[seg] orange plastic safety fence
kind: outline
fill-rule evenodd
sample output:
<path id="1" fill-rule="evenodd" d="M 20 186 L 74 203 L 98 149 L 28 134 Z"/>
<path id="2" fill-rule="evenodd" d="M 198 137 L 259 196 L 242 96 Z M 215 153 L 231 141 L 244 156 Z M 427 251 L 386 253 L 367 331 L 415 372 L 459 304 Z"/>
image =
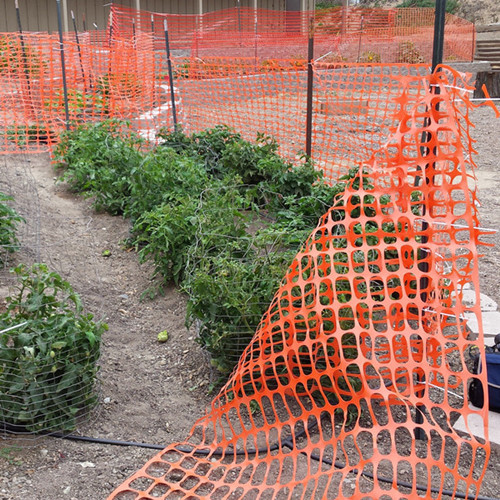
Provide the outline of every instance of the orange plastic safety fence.
<path id="1" fill-rule="evenodd" d="M 174 118 L 162 20 L 168 17 L 173 68 L 176 121 L 189 133 L 217 124 L 229 124 L 251 141 L 259 131 L 272 135 L 279 141 L 282 153 L 294 161 L 302 157 L 306 143 L 307 38 L 309 31 L 309 14 L 246 9 L 234 9 L 197 16 L 167 16 L 113 6 L 110 27 L 105 31 L 92 30 L 78 35 L 69 33 L 63 38 L 67 91 L 67 114 L 62 75 L 61 49 L 57 35 L 39 34 L 0 34 L 0 96 L 0 153 L 48 151 L 63 128 L 85 122 L 114 118 L 125 119 L 144 137 L 154 141 L 160 127 L 173 128 Z M 316 15 L 315 32 L 312 157 L 332 180 L 358 161 L 367 159 L 374 150 L 380 147 L 391 125 L 391 96 L 400 93 L 399 75 L 424 73 L 427 69 L 418 62 L 428 59 L 419 54 L 423 47 L 397 34 L 410 29 L 409 36 L 421 36 L 427 45 L 431 37 L 426 35 L 431 17 L 425 9 L 382 10 L 350 9 L 342 22 L 342 10 L 331 9 Z M 453 26 L 453 41 L 447 36 L 445 42 L 464 46 L 458 33 L 467 24 L 448 16 L 447 30 Z M 397 60 L 390 48 L 395 40 L 402 40 L 399 52 L 404 64 L 383 64 L 385 60 Z M 363 51 L 361 40 L 369 41 L 370 51 Z M 390 37 L 385 36 L 389 25 L 394 32 Z M 348 59 L 361 60 L 362 64 L 347 63 Z"/>
<path id="2" fill-rule="evenodd" d="M 167 61 L 164 51 L 153 50 L 152 34 L 138 32 L 129 40 L 109 36 L 109 32 L 92 31 L 80 34 L 78 43 L 71 34 L 65 37 L 64 46 L 68 110 L 66 114 L 59 41 L 56 35 L 36 34 L 23 35 L 23 52 L 19 34 L 5 35 L 9 50 L 5 52 L 7 64 L 1 73 L 3 98 L 0 102 L 0 153 L 46 151 L 69 122 L 71 128 L 80 123 L 113 118 L 129 120 L 132 129 L 154 142 L 161 127 L 172 129 L 174 119 Z M 188 132 L 196 132 L 217 124 L 230 125 L 249 140 L 254 140 L 257 133 L 265 133 L 276 138 L 280 146 L 281 153 L 293 161 L 301 161 L 306 146 L 307 68 L 305 61 L 300 59 L 267 59 L 218 57 L 201 59 L 178 57 L 172 59 L 177 122 Z M 319 61 L 314 66 L 312 117 L 312 159 L 333 180 L 381 146 L 394 123 L 392 97 L 400 95 L 402 88 L 400 76 L 408 74 L 425 74 L 429 69 L 423 65 L 348 64 Z M 421 86 L 413 90 L 422 93 L 426 90 Z"/>
<path id="3" fill-rule="evenodd" d="M 176 85 L 182 100 L 183 124 L 186 131 L 195 132 L 205 129 L 207 125 L 224 124 L 231 126 L 249 140 L 254 140 L 257 132 L 264 132 L 276 138 L 280 147 L 280 153 L 295 162 L 304 154 L 306 144 L 307 74 L 304 68 L 289 60 L 265 61 L 256 67 L 252 59 L 218 59 L 212 62 L 194 63 L 176 70 L 186 72 L 186 78 L 176 80 Z M 396 126 L 394 111 L 396 104 L 393 98 L 401 96 L 406 81 L 405 75 L 425 75 L 429 69 L 424 65 L 332 64 L 319 62 L 314 65 L 314 90 L 312 106 L 312 158 L 329 179 L 335 180 L 359 162 L 367 159 L 384 144 L 391 129 Z M 418 79 L 412 83 L 410 92 L 423 95 L 427 90 Z"/>
<path id="4" fill-rule="evenodd" d="M 453 423 L 461 414 L 467 423 L 477 418 L 487 429 L 487 410 L 469 406 L 467 387 L 474 377 L 485 387 L 485 374 L 472 375 L 471 349 L 483 352 L 482 333 L 474 340 L 466 327 L 466 318 L 474 316 L 481 325 L 478 282 L 478 247 L 481 243 L 473 180 L 468 113 L 471 106 L 459 76 L 444 69 L 433 75 L 399 77 L 404 85 L 393 110 L 398 122 L 385 144 L 368 161 L 358 163 L 358 174 L 318 223 L 291 266 L 233 374 L 213 402 L 209 412 L 196 423 L 187 442 L 168 446 L 108 497 L 112 499 L 201 498 L 221 499 L 290 498 L 356 498 L 385 500 L 395 498 L 436 498 L 478 494 L 489 452 L 489 442 L 453 430 Z M 467 284 L 476 290 L 475 306 L 462 304 L 462 290 Z M 426 93 L 413 91 L 425 87 Z"/>
<path id="5" fill-rule="evenodd" d="M 289 59 L 296 58 L 307 59 L 307 40 L 310 33 L 314 34 L 317 57 L 322 57 L 349 62 L 420 63 L 430 63 L 432 58 L 432 46 L 434 23 L 434 8 L 395 9 L 337 8 L 314 11 L 292 12 L 245 8 L 234 8 L 198 15 L 181 15 L 152 13 L 114 5 L 112 9 L 112 34 L 119 38 L 131 38 L 139 32 L 154 33 L 156 49 L 164 48 L 164 20 L 167 19 L 172 49 L 183 52 L 190 57 L 254 57 L 258 59 L 275 58 Z M 444 61 L 472 60 L 474 49 L 474 24 L 447 13 L 445 21 Z"/>
<path id="6" fill-rule="evenodd" d="M 152 36 L 148 34 L 139 34 L 132 42 L 110 38 L 108 32 L 94 31 L 79 34 L 78 43 L 72 34 L 65 35 L 64 52 L 66 83 L 66 97 L 63 83 L 60 41 L 57 35 L 37 34 L 0 34 L 1 57 L 0 62 L 0 153 L 32 152 L 47 151 L 57 139 L 58 134 L 68 126 L 73 127 L 80 123 L 115 118 L 126 120 L 135 119 L 135 125 L 139 128 L 141 115 L 155 109 L 165 91 L 162 87 L 161 72 L 156 70 Z"/>

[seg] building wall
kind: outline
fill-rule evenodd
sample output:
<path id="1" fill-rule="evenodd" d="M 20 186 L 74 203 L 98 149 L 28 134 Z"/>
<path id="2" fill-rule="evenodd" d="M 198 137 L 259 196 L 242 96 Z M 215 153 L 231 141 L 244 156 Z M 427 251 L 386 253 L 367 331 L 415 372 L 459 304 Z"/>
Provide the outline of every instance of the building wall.
<path id="1" fill-rule="evenodd" d="M 19 0 L 21 23 L 23 31 L 43 31 L 54 32 L 58 31 L 56 0 Z M 66 0 L 67 10 L 67 17 L 65 21 L 63 16 L 63 27 L 73 31 L 70 13 L 73 9 L 77 22 L 78 30 L 83 30 L 83 23 L 85 19 L 87 29 L 94 29 L 93 23 L 96 23 L 99 29 L 105 28 L 107 24 L 109 15 L 109 3 L 102 0 Z M 200 0 L 139 0 L 141 9 L 156 12 L 163 12 L 177 14 L 199 14 Z M 17 31 L 18 27 L 17 23 L 15 5 L 14 0 L 0 0 L 0 32 Z M 235 7 L 239 4 L 237 0 L 202 0 L 203 11 L 208 12 Z M 286 10 L 287 0 L 257 0 L 258 8 L 277 10 Z M 300 0 L 302 9 L 307 10 L 313 7 L 314 0 Z M 137 0 L 120 0 L 119 4 L 134 8 L 137 4 Z M 240 0 L 241 7 L 254 7 L 256 0 Z M 61 0 L 61 5 L 64 6 L 64 0 Z"/>

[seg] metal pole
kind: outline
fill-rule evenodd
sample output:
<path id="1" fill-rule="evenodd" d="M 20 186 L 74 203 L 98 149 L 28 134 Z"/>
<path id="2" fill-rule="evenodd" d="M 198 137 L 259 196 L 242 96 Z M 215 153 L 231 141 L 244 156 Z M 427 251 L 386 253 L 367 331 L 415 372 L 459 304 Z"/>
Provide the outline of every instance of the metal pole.
<path id="1" fill-rule="evenodd" d="M 109 17 L 109 40 L 108 44 L 111 49 L 112 42 L 113 32 L 113 12 L 111 9 Z"/>
<path id="2" fill-rule="evenodd" d="M 364 16 L 361 16 L 360 31 L 359 38 L 358 49 L 357 62 L 361 61 L 360 60 L 360 53 L 362 41 L 362 37 L 364 20 Z"/>
<path id="3" fill-rule="evenodd" d="M 436 0 L 433 47 L 432 64 L 432 72 L 434 72 L 437 66 L 441 64 L 443 60 L 444 42 L 445 22 L 446 4 L 446 0 Z"/>
<path id="4" fill-rule="evenodd" d="M 22 63 L 25 76 L 26 77 L 28 94 L 30 100 L 31 102 L 31 86 L 29 69 L 27 66 L 27 56 L 25 47 L 22 27 L 19 7 L 18 0 L 15 0 L 15 4 L 17 20 L 18 28 L 20 39 L 21 50 L 22 56 Z"/>
<path id="5" fill-rule="evenodd" d="M 436 0 L 434 32 L 432 63 L 432 72 L 434 73 L 437 66 L 441 64 L 443 59 L 446 0 Z M 429 265 L 428 260 L 429 256 L 429 252 L 419 247 L 418 256 L 418 269 L 423 273 L 429 273 Z M 428 294 L 427 290 L 429 283 L 428 277 L 424 274 L 419 283 L 422 291 L 420 295 L 422 302 L 426 302 L 428 298 Z M 424 412 L 425 407 L 418 403 L 416 407 L 415 423 L 420 424 L 424 423 Z M 421 427 L 417 427 L 415 431 L 415 438 L 421 440 L 425 439 L 425 433 Z M 423 132 L 422 139 L 424 143 L 428 143 L 432 137 L 431 132 Z M 425 167 L 425 175 L 424 182 L 427 184 L 429 180 L 428 175 L 428 171 L 432 165 L 428 164 Z M 439 94 L 439 88 L 434 86 L 430 88 L 430 93 Z M 428 242 L 428 237 L 423 233 L 420 244 L 424 244 Z M 428 224 L 425 220 L 422 225 L 422 231 L 424 232 L 429 228 Z M 425 378 L 417 377 L 416 383 L 425 383 Z M 426 156 L 430 155 L 431 151 L 426 146 L 424 152 Z M 422 216 L 425 217 L 425 204 L 422 204 Z M 424 389 L 417 394 L 417 396 L 423 395 Z M 436 111 L 439 111 L 439 104 L 436 102 Z M 432 154 L 436 155 L 436 149 L 434 148 Z M 429 126 L 429 120 L 426 120 L 426 126 Z M 419 183 L 417 178 L 417 185 Z"/>
<path id="6" fill-rule="evenodd" d="M 56 0 L 59 35 L 59 40 L 61 60 L 61 67 L 63 84 L 64 100 L 66 128 L 68 131 L 70 127 L 69 120 L 68 93 L 67 88 L 66 72 L 64 50 L 63 33 L 61 13 L 61 0 Z"/>
<path id="7" fill-rule="evenodd" d="M 71 10 L 71 15 L 75 36 L 75 40 L 77 45 L 77 49 L 78 53 L 82 76 L 84 84 L 84 88 L 86 92 L 86 83 L 85 74 L 82 57 L 81 50 L 78 33 L 76 19 L 73 10 Z"/>
<path id="8" fill-rule="evenodd" d="M 313 94 L 313 83 L 314 75 L 313 71 L 314 53 L 314 33 L 313 22 L 311 18 L 309 31 L 308 44 L 308 57 L 307 80 L 306 114 L 306 159 L 310 160 L 312 152 L 312 128 Z"/>
<path id="9" fill-rule="evenodd" d="M 155 47 L 155 29 L 154 16 L 152 13 L 150 19 L 151 19 L 151 23 L 152 39 L 153 51 Z"/>
<path id="10" fill-rule="evenodd" d="M 175 100 L 174 82 L 173 75 L 171 59 L 169 39 L 167 19 L 165 17 L 164 22 L 164 31 L 166 48 L 167 62 L 170 86 L 171 101 L 172 111 L 172 115 L 174 127 L 174 132 L 177 128 L 177 118 Z"/>
<path id="11" fill-rule="evenodd" d="M 66 33 L 69 32 L 68 13 L 68 11 L 67 0 L 62 0 L 62 15 L 64 32 Z"/>

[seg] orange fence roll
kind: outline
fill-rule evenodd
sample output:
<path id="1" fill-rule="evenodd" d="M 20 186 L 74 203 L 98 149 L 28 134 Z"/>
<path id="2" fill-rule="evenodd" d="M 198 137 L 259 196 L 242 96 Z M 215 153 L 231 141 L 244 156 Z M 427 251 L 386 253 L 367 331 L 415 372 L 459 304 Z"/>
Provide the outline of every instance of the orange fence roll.
<path id="1" fill-rule="evenodd" d="M 358 174 L 333 203 L 296 256 L 235 371 L 212 404 L 206 416 L 197 421 L 187 442 L 168 446 L 116 490 L 109 499 L 204 498 L 218 499 L 295 498 L 346 498 L 386 500 L 396 498 L 438 498 L 463 494 L 477 496 L 489 454 L 489 442 L 453 430 L 453 422 L 461 415 L 467 420 L 478 418 L 487 431 L 487 410 L 469 406 L 467 386 L 475 376 L 485 385 L 485 375 L 472 375 L 470 351 L 477 344 L 483 356 L 482 337 L 473 339 L 466 327 L 466 313 L 481 322 L 478 283 L 478 248 L 481 243 L 475 193 L 468 168 L 475 166 L 468 154 L 470 149 L 467 88 L 459 75 L 443 68 L 433 75 L 403 77 L 404 84 L 395 113 L 399 122 L 384 144 L 368 161 L 358 163 Z M 467 284 L 476 290 L 476 306 L 462 305 L 462 290 Z M 411 90 L 422 85 L 428 89 L 424 95 Z"/>

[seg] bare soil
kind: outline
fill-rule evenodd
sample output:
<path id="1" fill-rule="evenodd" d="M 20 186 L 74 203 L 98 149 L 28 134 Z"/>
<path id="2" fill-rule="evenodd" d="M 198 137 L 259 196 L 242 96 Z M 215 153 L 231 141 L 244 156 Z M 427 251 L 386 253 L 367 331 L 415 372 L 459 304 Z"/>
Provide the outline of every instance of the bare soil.
<path id="1" fill-rule="evenodd" d="M 31 227 L 24 236 L 30 246 L 17 258 L 24 260 L 39 253 L 39 258 L 65 277 L 80 294 L 87 309 L 108 323 L 109 330 L 103 340 L 100 376 L 100 406 L 78 430 L 77 434 L 106 439 L 165 444 L 185 438 L 196 418 L 200 417 L 211 399 L 208 390 L 212 375 L 208 358 L 194 340 L 194 334 L 184 327 L 185 299 L 172 287 L 153 300 L 141 300 L 141 294 L 151 286 L 151 269 L 140 265 L 136 254 L 127 250 L 122 242 L 128 237 L 129 223 L 121 218 L 96 213 L 89 207 L 90 203 L 67 192 L 63 185 L 56 185 L 49 155 L 12 156 L 3 160 L 2 178 L 17 199 L 22 197 L 21 189 L 31 192 L 20 208 Z M 0 499 L 102 499 L 152 455 L 152 450 L 143 448 L 101 445 L 38 437 L 16 436 L 0 441 Z M 168 330 L 169 340 L 164 343 L 157 342 L 157 333 Z M 10 285 L 5 273 L 0 276 L 3 285 Z M 39 241 L 34 233 L 38 232 L 34 219 L 39 218 Z M 105 250 L 111 252 L 107 258 L 102 255 Z"/>
<path id="2" fill-rule="evenodd" d="M 173 288 L 153 300 L 140 300 L 141 293 L 151 285 L 149 268 L 138 263 L 137 255 L 122 244 L 128 235 L 129 223 L 121 218 L 95 213 L 88 202 L 67 192 L 64 186 L 56 184 L 48 155 L 18 155 L 0 159 L 0 187 L 7 186 L 15 195 L 25 193 L 24 216 L 33 220 L 25 237 L 29 247 L 22 257 L 43 260 L 67 278 L 81 295 L 88 309 L 107 321 L 109 328 L 103 342 L 101 368 L 101 403 L 98 409 L 78 430 L 78 435 L 165 445 L 185 439 L 195 420 L 203 414 L 211 399 L 207 389 L 217 376 L 211 370 L 208 358 L 195 341 L 195 333 L 184 326 L 185 298 Z M 103 499 L 128 476 L 142 466 L 156 452 L 144 448 L 80 442 L 44 437 L 13 436 L 0 441 L 0 500 L 15 500 L 25 498 L 32 500 L 72 500 Z M 473 117 L 477 125 L 474 134 L 477 140 L 482 226 L 498 230 L 500 226 L 500 169 L 498 147 L 500 120 L 495 120 L 491 110 L 484 108 L 475 111 Z M 490 243 L 497 243 L 497 247 L 486 249 L 480 267 L 482 292 L 500 303 L 498 280 L 500 258 L 499 233 L 485 238 Z M 500 489 L 500 447 L 492 446 L 492 454 L 481 491 L 484 496 L 496 497 Z M 170 339 L 160 345 L 156 335 L 163 330 L 169 331 Z M 8 277 L 0 275 L 0 287 L 9 285 Z M 108 257 L 102 256 L 105 250 L 111 251 Z"/>

